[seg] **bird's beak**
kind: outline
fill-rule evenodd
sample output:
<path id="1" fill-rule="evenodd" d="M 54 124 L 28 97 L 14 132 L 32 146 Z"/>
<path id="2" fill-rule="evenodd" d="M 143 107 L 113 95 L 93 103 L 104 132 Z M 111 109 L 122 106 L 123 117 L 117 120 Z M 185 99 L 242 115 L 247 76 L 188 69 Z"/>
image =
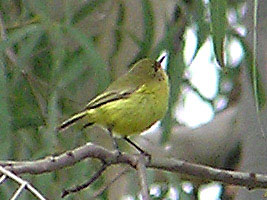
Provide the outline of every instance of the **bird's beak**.
<path id="1" fill-rule="evenodd" d="M 157 71 L 161 68 L 161 64 L 165 58 L 167 56 L 162 56 L 159 61 L 156 61 L 154 67 L 155 71 Z"/>
<path id="2" fill-rule="evenodd" d="M 162 63 L 166 56 L 165 55 L 163 56 L 162 57 L 158 62 L 161 64 Z"/>

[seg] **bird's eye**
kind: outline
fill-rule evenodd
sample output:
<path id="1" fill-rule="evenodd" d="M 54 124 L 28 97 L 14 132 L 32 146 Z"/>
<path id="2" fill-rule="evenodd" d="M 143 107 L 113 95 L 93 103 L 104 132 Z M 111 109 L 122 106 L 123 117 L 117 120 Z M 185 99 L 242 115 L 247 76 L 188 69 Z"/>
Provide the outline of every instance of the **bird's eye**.
<path id="1" fill-rule="evenodd" d="M 155 61 L 154 65 L 153 66 L 153 67 L 156 73 L 161 67 L 161 66 L 160 62 Z"/>

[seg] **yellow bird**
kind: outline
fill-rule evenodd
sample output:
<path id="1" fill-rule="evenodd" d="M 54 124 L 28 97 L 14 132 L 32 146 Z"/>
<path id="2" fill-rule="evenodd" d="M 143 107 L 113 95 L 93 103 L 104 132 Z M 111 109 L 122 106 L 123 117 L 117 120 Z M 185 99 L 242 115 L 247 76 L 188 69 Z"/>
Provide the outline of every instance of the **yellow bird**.
<path id="1" fill-rule="evenodd" d="M 90 101 L 83 110 L 65 121 L 57 128 L 59 132 L 71 126 L 79 120 L 85 121 L 84 127 L 96 124 L 100 125 L 108 130 L 113 139 L 113 144 L 116 149 L 118 149 L 117 143 L 113 136 L 116 135 L 124 138 L 129 143 L 142 153 L 145 152 L 127 137 L 134 134 L 138 134 L 151 127 L 154 123 L 163 118 L 167 110 L 168 106 L 169 93 L 168 78 L 165 72 L 162 68 L 161 64 L 165 57 L 164 55 L 158 62 L 147 58 L 141 60 L 134 64 L 130 71 L 110 84 L 110 86 L 102 93 Z"/>

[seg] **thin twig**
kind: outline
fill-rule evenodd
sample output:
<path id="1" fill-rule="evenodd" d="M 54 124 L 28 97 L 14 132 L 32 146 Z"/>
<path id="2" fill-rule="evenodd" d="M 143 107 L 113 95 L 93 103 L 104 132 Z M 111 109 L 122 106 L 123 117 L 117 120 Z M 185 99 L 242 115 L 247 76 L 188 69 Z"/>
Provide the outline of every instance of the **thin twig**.
<path id="1" fill-rule="evenodd" d="M 97 191 L 96 191 L 91 199 L 95 199 L 99 196 L 102 195 L 105 190 L 106 190 L 114 183 L 120 178 L 131 170 L 129 169 L 131 168 L 127 167 L 123 169 L 112 179 L 112 180 L 107 183 Z"/>
<path id="2" fill-rule="evenodd" d="M 137 170 L 138 175 L 139 183 L 141 190 L 141 195 L 143 200 L 150 200 L 149 193 L 149 191 L 147 181 L 146 170 L 145 161 L 145 157 L 142 155 L 141 154 L 138 160 L 136 168 Z"/>
<path id="3" fill-rule="evenodd" d="M 118 155 L 116 151 L 111 151 L 106 149 L 102 147 L 91 143 L 87 143 L 86 145 L 77 148 L 71 151 L 67 152 L 55 157 L 48 157 L 43 159 L 32 161 L 19 162 L 13 161 L 0 161 L 0 166 L 4 166 L 8 170 L 12 171 L 17 174 L 26 173 L 35 174 L 39 174 L 53 171 L 68 167 L 73 165 L 87 158 L 96 158 L 111 164 L 111 165 L 120 164 L 127 164 L 135 168 L 138 160 L 138 156 L 130 154 L 125 154 L 125 153 Z M 168 158 L 162 158 L 152 158 L 151 162 L 145 164 L 147 168 L 159 169 L 171 172 L 192 176 L 203 179 L 222 182 L 228 184 L 236 185 L 245 187 L 249 189 L 267 188 L 267 175 L 265 174 L 239 172 L 220 169 L 214 168 L 207 166 L 196 164 L 190 163 L 185 161 Z"/>
<path id="4" fill-rule="evenodd" d="M 21 184 L 19 188 L 15 193 L 10 200 L 16 200 L 25 188 L 26 184 L 27 183 L 22 183 L 24 184 Z"/>
<path id="5" fill-rule="evenodd" d="M 46 198 L 41 195 L 33 186 L 26 181 L 22 179 L 10 171 L 1 166 L 0 167 L 0 171 L 3 175 L 4 174 L 1 178 L 1 180 L 5 180 L 6 177 L 8 177 L 13 180 L 19 184 L 20 184 L 20 187 L 16 192 L 11 199 L 11 200 L 15 200 L 21 193 L 24 190 L 22 189 L 26 189 L 28 190 L 39 199 L 42 200 L 46 200 Z"/>
<path id="6" fill-rule="evenodd" d="M 1 184 L 6 180 L 7 176 L 4 174 L 3 174 L 0 179 L 0 184 Z"/>
<path id="7" fill-rule="evenodd" d="M 99 178 L 109 165 L 108 163 L 104 163 L 100 169 L 95 173 L 94 174 L 89 181 L 86 182 L 81 185 L 75 186 L 74 188 L 68 189 L 64 189 L 61 196 L 63 198 L 72 193 L 75 193 L 80 191 L 86 188 L 96 181 Z"/>
<path id="8" fill-rule="evenodd" d="M 26 187 L 26 189 L 30 191 L 38 198 L 42 200 L 46 200 L 45 199 L 41 194 L 41 193 L 36 190 L 31 184 L 27 184 Z"/>

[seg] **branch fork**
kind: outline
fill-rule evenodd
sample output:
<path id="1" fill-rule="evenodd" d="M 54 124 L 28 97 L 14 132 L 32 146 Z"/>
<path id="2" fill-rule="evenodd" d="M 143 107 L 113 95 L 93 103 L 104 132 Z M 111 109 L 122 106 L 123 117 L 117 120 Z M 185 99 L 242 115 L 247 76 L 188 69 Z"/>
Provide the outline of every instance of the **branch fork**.
<path id="1" fill-rule="evenodd" d="M 74 165 L 75 164 L 88 158 L 92 158 L 99 159 L 103 164 L 100 170 L 94 174 L 94 175 L 87 183 L 93 182 L 104 172 L 107 167 L 111 165 L 124 164 L 136 169 L 139 177 L 139 183 L 141 187 L 141 193 L 144 199 L 148 199 L 148 189 L 146 179 L 146 168 L 160 169 L 161 170 L 193 176 L 198 178 L 221 182 L 227 184 L 241 186 L 251 190 L 261 188 L 267 188 L 267 174 L 250 173 L 233 171 L 218 169 L 206 166 L 187 162 L 170 158 L 164 158 L 152 157 L 151 161 L 147 161 L 145 156 L 141 154 L 139 155 L 124 153 L 118 155 L 116 151 L 111 151 L 100 146 L 88 142 L 87 144 L 57 156 L 52 156 L 33 161 L 0 161 L 0 165 L 7 170 L 17 174 L 29 173 L 32 174 L 39 174 L 51 172 L 57 170 Z M 68 195 L 65 191 L 63 196 Z M 0 178 L 1 181 L 4 178 Z"/>

